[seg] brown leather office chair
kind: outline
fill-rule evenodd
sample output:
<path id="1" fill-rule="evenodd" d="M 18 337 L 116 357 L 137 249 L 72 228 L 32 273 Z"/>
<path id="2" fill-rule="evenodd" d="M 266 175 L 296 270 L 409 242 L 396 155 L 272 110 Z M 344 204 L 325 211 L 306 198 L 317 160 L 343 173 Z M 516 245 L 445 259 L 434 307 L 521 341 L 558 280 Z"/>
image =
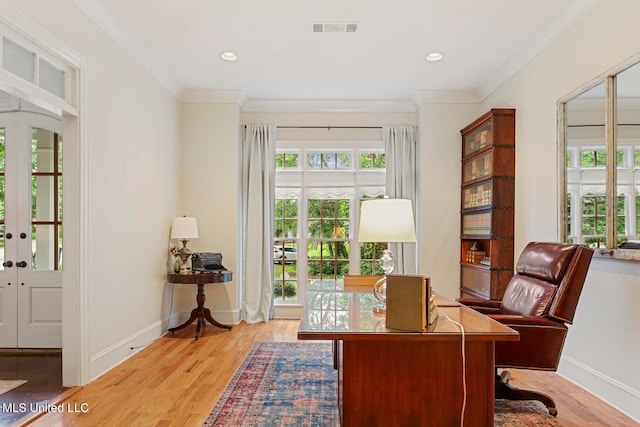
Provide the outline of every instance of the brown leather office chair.
<path id="1" fill-rule="evenodd" d="M 516 272 L 508 284 L 502 301 L 487 301 L 463 298 L 457 300 L 520 332 L 520 341 L 495 342 L 495 360 L 496 368 L 512 368 L 556 371 L 568 330 L 567 324 L 572 324 L 579 299 L 594 251 L 581 245 L 554 243 L 531 242 L 527 245 L 521 254 L 517 263 Z M 496 376 L 495 399 L 528 400 L 538 400 L 545 404 L 551 415 L 558 415 L 553 399 L 545 394 L 533 391 L 517 389 L 508 383 L 509 374 L 506 370 Z"/>

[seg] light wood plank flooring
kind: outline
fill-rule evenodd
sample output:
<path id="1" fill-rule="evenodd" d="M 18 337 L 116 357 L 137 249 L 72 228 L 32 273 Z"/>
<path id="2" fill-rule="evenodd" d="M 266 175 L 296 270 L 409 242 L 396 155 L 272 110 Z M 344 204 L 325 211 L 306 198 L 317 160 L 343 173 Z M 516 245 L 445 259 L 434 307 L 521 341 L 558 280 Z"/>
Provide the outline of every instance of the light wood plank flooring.
<path id="1" fill-rule="evenodd" d="M 31 419 L 23 418 L 18 425 L 49 426 L 132 426 L 179 427 L 200 426 L 230 379 L 254 343 L 261 341 L 297 341 L 298 320 L 274 320 L 267 323 L 235 325 L 229 332 L 208 325 L 198 342 L 193 339 L 195 326 L 164 336 L 123 363 L 88 385 L 66 391 L 60 401 L 66 410 L 75 409 L 80 412 L 47 413 Z M 583 390 L 553 373 L 511 370 L 513 385 L 524 388 L 530 387 L 554 396 L 558 407 L 558 420 L 564 427 L 607 426 L 640 426 L 635 422 Z"/>

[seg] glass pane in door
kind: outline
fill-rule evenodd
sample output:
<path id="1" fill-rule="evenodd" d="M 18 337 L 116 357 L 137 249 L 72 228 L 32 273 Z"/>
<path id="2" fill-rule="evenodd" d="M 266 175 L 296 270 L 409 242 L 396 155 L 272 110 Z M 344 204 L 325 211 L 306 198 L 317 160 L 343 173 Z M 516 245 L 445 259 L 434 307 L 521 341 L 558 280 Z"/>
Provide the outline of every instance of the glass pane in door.
<path id="1" fill-rule="evenodd" d="M 32 225 L 32 261 L 31 266 L 32 270 L 43 270 L 50 271 L 58 269 L 56 265 L 59 255 L 55 253 L 56 228 L 55 226 L 47 224 Z"/>
<path id="2" fill-rule="evenodd" d="M 32 189 L 33 193 L 32 202 L 32 209 L 33 219 L 37 221 L 45 221 L 49 222 L 54 220 L 54 201 L 53 196 L 56 191 L 53 186 L 55 176 L 40 175 L 38 176 L 32 176 Z"/>
<path id="3" fill-rule="evenodd" d="M 62 170 L 61 141 L 59 135 L 46 129 L 33 128 L 32 133 L 32 228 L 31 232 L 32 248 L 32 270 L 61 270 L 62 238 Z"/>

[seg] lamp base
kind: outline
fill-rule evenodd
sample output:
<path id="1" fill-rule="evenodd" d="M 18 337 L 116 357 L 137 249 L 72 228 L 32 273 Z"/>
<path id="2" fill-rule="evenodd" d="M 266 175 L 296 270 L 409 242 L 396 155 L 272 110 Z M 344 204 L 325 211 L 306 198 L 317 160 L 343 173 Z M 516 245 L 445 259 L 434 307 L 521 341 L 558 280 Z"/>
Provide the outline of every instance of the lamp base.
<path id="1" fill-rule="evenodd" d="M 372 308 L 374 315 L 383 316 L 386 314 L 386 275 L 377 281 L 373 287 L 372 292 L 375 298 L 374 300 L 374 304 Z"/>

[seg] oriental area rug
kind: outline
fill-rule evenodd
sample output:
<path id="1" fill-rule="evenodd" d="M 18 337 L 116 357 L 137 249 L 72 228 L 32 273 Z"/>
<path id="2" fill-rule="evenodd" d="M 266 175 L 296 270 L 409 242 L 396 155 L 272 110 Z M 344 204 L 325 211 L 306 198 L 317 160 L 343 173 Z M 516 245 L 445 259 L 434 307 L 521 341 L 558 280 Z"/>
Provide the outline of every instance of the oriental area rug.
<path id="1" fill-rule="evenodd" d="M 275 342 L 260 342 L 255 344 L 234 375 L 205 421 L 202 427 L 263 427 L 283 426 L 338 427 L 340 424 L 336 393 L 337 385 L 337 372 L 333 368 L 333 357 L 331 344 L 324 343 Z M 557 427 L 561 425 L 547 411 L 544 407 L 533 402 L 514 402 L 497 400 L 494 426 L 503 427 Z"/>

